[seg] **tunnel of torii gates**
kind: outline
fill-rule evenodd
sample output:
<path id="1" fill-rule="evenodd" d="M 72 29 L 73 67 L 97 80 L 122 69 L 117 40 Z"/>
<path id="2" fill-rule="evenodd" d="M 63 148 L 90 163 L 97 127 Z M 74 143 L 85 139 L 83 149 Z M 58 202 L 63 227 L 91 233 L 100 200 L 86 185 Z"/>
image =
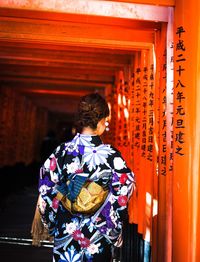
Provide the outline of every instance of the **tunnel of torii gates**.
<path id="1" fill-rule="evenodd" d="M 106 85 L 104 94 L 110 106 L 110 130 L 104 134 L 104 140 L 112 144 L 121 151 L 124 158 L 135 173 L 137 189 L 132 196 L 129 205 L 129 222 L 136 224 L 138 231 L 146 242 L 150 244 L 152 261 L 194 262 L 200 261 L 200 200 L 199 171 L 200 155 L 199 151 L 200 133 L 200 63 L 200 1 L 172 0 L 99 1 L 74 1 L 66 0 L 56 1 L 0 0 L 0 64 L 1 94 L 0 98 L 1 110 L 1 122 L 0 135 L 1 143 L 0 154 L 1 166 L 20 160 L 29 162 L 33 154 L 35 138 L 40 139 L 45 134 L 46 112 L 41 109 L 33 107 L 25 98 L 16 93 L 14 88 L 5 87 L 5 77 L 2 70 L 6 59 L 12 58 L 5 55 L 3 48 L 8 42 L 16 48 L 19 43 L 54 43 L 66 45 L 125 50 L 134 50 L 131 63 L 115 72 L 115 83 Z M 122 18 L 135 22 L 133 29 L 123 28 L 123 35 L 119 26 L 119 34 L 115 34 L 108 30 L 105 22 L 104 31 L 98 32 L 88 30 L 86 34 L 71 29 L 71 34 L 60 37 L 61 31 L 56 30 L 54 35 L 48 33 L 47 29 L 40 27 L 34 28 L 34 24 L 30 28 L 29 20 L 33 21 L 37 12 L 45 20 L 53 20 L 55 13 L 58 21 L 59 13 L 76 17 L 83 14 L 99 23 L 99 17 Z M 159 28 L 145 29 L 147 22 L 159 23 Z M 23 26 L 20 22 L 20 14 L 23 19 Z M 27 144 L 24 149 L 21 142 Z M 23 142 L 18 138 L 23 136 Z M 149 260 L 144 257 L 144 262 Z"/>

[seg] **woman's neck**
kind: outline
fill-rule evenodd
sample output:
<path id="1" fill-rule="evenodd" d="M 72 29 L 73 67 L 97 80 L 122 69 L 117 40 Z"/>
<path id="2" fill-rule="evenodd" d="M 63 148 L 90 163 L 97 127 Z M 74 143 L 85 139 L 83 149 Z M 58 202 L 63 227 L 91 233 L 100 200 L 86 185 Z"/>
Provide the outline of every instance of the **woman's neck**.
<path id="1" fill-rule="evenodd" d="M 97 131 L 89 127 L 84 127 L 81 133 L 87 135 L 97 135 Z"/>

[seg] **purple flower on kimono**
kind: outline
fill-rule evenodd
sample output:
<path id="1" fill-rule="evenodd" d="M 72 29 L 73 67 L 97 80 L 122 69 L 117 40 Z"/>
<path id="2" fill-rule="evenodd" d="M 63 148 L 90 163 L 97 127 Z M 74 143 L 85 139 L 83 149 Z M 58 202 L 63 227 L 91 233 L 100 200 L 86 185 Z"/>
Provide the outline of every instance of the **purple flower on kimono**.
<path id="1" fill-rule="evenodd" d="M 71 155 L 76 156 L 78 155 L 78 151 L 77 147 L 74 146 L 68 143 L 65 145 L 65 150 L 67 153 L 67 155 Z"/>
<path id="2" fill-rule="evenodd" d="M 39 180 L 39 188 L 38 188 L 40 193 L 43 195 L 44 195 L 48 192 L 52 190 L 50 189 L 56 184 L 54 183 L 46 176 L 44 178 Z"/>
<path id="3" fill-rule="evenodd" d="M 119 180 L 119 178 L 117 174 L 115 173 L 114 172 L 112 179 L 112 183 L 118 182 Z"/>
<path id="4" fill-rule="evenodd" d="M 84 146 L 82 145 L 78 145 L 79 151 L 82 156 L 84 153 Z"/>
<path id="5" fill-rule="evenodd" d="M 107 229 L 107 227 L 105 226 L 103 226 L 99 228 L 99 231 L 104 234 L 106 233 Z"/>
<path id="6" fill-rule="evenodd" d="M 106 224 L 108 228 L 114 229 L 115 227 L 114 223 L 113 223 L 109 217 L 107 218 L 106 219 Z"/>
<path id="7" fill-rule="evenodd" d="M 78 154 L 78 153 L 75 149 L 72 153 L 73 156 L 77 156 Z"/>
<path id="8" fill-rule="evenodd" d="M 108 218 L 110 214 L 111 204 L 109 201 L 105 206 L 101 212 L 102 215 L 107 218 L 107 216 Z"/>
<path id="9" fill-rule="evenodd" d="M 109 191 L 113 194 L 115 194 L 116 189 L 115 191 L 116 188 L 113 188 L 113 187 L 110 183 L 109 186 Z"/>
<path id="10" fill-rule="evenodd" d="M 46 175 L 44 178 L 39 180 L 39 188 L 43 185 L 45 185 L 49 187 L 55 186 L 54 185 L 54 184 Z"/>

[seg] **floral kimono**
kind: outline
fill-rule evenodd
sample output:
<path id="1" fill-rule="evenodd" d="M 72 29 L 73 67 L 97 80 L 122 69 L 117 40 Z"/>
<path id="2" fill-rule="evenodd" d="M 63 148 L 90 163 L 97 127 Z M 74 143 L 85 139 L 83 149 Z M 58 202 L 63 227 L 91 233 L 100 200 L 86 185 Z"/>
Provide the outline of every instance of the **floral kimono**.
<path id="1" fill-rule="evenodd" d="M 123 218 L 127 211 L 127 204 L 133 190 L 134 180 L 134 175 L 127 166 L 120 153 L 110 145 L 103 143 L 98 135 L 86 135 L 78 133 L 71 141 L 60 145 L 56 149 L 45 162 L 40 171 L 39 188 L 40 195 L 39 208 L 43 222 L 48 228 L 50 235 L 54 236 L 53 261 L 63 262 L 96 261 L 110 261 L 110 255 L 111 245 L 120 246 L 122 242 L 121 240 L 123 222 Z M 97 183 L 102 186 L 107 186 L 109 192 L 104 202 L 99 209 L 90 215 L 77 214 L 73 214 L 64 207 L 61 201 L 56 198 L 59 186 L 63 183 L 66 183 L 67 179 L 73 174 L 79 174 L 82 173 L 87 174 L 88 179 Z"/>

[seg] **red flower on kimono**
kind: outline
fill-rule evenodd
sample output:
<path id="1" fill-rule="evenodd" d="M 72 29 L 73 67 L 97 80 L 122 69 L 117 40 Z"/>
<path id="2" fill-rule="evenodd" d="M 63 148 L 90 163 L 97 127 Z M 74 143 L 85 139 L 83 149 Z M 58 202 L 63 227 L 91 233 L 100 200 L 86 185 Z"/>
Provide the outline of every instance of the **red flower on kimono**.
<path id="1" fill-rule="evenodd" d="M 126 205 L 128 201 L 128 200 L 127 196 L 123 195 L 120 195 L 118 198 L 118 202 L 120 206 L 126 206 Z"/>
<path id="2" fill-rule="evenodd" d="M 125 173 L 123 173 L 120 178 L 119 180 L 121 184 L 125 184 L 128 178 L 127 174 Z"/>
<path id="3" fill-rule="evenodd" d="M 58 209 L 59 204 L 59 200 L 55 198 L 54 198 L 52 202 L 52 206 L 54 209 Z"/>
<path id="4" fill-rule="evenodd" d="M 80 246 L 83 248 L 87 248 L 90 244 L 90 240 L 89 239 L 84 237 L 84 239 L 83 237 L 80 241 Z"/>
<path id="5" fill-rule="evenodd" d="M 83 170 L 82 169 L 78 169 L 74 172 L 77 174 L 83 173 Z"/>
<path id="6" fill-rule="evenodd" d="M 51 159 L 50 162 L 50 170 L 53 171 L 56 169 L 56 158 L 55 157 Z"/>
<path id="7" fill-rule="evenodd" d="M 73 239 L 77 241 L 83 239 L 84 237 L 83 233 L 79 230 L 75 230 L 73 233 Z"/>

